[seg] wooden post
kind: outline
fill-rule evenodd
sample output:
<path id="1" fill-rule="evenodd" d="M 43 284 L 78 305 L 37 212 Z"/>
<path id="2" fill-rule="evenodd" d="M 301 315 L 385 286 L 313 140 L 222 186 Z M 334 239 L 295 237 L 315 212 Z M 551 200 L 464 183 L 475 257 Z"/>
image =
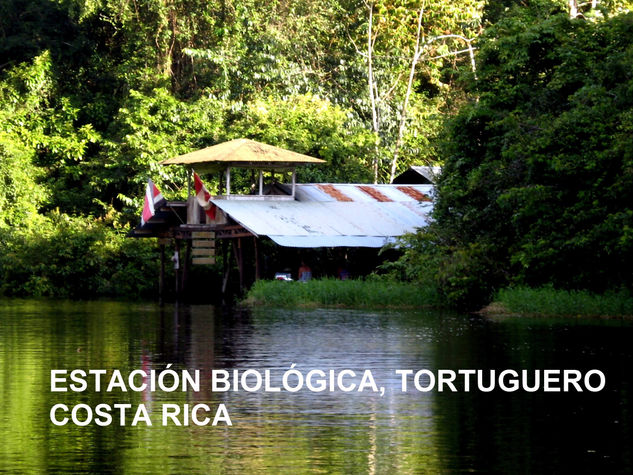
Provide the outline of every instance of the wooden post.
<path id="1" fill-rule="evenodd" d="M 296 169 L 294 168 L 292 168 L 292 197 L 295 198 L 296 184 Z"/>
<path id="2" fill-rule="evenodd" d="M 256 281 L 260 279 L 260 268 L 259 257 L 257 241 L 257 237 L 253 236 L 254 248 L 255 269 L 255 279 Z"/>
<path id="3" fill-rule="evenodd" d="M 191 259 L 191 251 L 192 243 L 190 239 L 186 240 L 185 257 L 183 265 L 181 291 L 186 297 L 187 291 L 189 272 L 189 267 Z"/>
<path id="4" fill-rule="evenodd" d="M 239 259 L 238 263 L 239 269 L 238 267 L 239 273 L 239 280 L 240 294 L 244 293 L 243 292 L 244 284 L 244 272 L 243 259 L 242 238 L 238 236 L 237 240 L 238 252 L 237 254 Z"/>
<path id="5" fill-rule="evenodd" d="M 263 170 L 260 169 L 259 172 L 259 194 L 260 196 L 263 195 Z"/>
<path id="6" fill-rule="evenodd" d="M 180 271 L 179 264 L 175 269 L 175 287 L 176 301 L 179 301 L 180 297 Z M 175 241 L 175 252 L 178 256 L 179 258 L 180 252 L 180 242 L 177 238 Z"/>
<path id="7" fill-rule="evenodd" d="M 224 275 L 222 285 L 222 294 L 225 295 L 230 274 L 230 270 L 231 266 L 229 255 L 230 248 L 226 244 L 226 240 L 222 240 L 223 264 L 224 271 Z"/>
<path id="8" fill-rule="evenodd" d="M 159 304 L 161 307 L 164 303 L 164 290 L 165 268 L 165 244 L 160 244 L 160 263 L 159 286 Z"/>
<path id="9" fill-rule="evenodd" d="M 240 295 L 243 291 L 243 264 L 241 242 L 241 238 L 239 237 L 233 240 L 233 248 L 236 260 L 238 266 L 239 282 Z"/>
<path id="10" fill-rule="evenodd" d="M 227 167 L 226 174 L 226 196 L 228 196 L 231 194 L 230 189 L 231 175 L 231 171 L 230 167 Z"/>

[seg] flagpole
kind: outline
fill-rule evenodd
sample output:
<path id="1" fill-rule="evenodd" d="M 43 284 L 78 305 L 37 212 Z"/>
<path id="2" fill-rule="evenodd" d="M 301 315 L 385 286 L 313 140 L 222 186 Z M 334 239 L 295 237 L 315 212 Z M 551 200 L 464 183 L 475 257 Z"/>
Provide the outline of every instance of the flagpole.
<path id="1" fill-rule="evenodd" d="M 189 167 L 189 172 L 187 175 L 188 199 L 192 196 L 191 189 L 192 188 L 191 184 L 193 179 L 193 175 L 194 171 L 192 167 L 190 169 Z"/>

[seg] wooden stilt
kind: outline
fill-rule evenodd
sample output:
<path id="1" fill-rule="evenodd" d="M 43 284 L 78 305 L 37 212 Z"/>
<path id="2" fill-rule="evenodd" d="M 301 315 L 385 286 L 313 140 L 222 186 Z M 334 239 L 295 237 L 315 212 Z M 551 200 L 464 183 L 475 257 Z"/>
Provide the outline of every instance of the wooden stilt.
<path id="1" fill-rule="evenodd" d="M 238 267 L 239 281 L 239 287 L 240 295 L 243 291 L 243 264 L 242 253 L 241 238 L 233 239 L 233 250 L 235 255 L 236 261 Z"/>
<path id="2" fill-rule="evenodd" d="M 223 257 L 223 261 L 224 275 L 222 285 L 222 294 L 225 295 L 230 273 L 231 264 L 230 262 L 229 253 L 230 249 L 227 247 L 225 240 L 222 244 Z"/>
<path id="3" fill-rule="evenodd" d="M 254 249 L 255 271 L 255 279 L 256 281 L 260 279 L 261 278 L 260 274 L 260 270 L 259 255 L 258 248 L 257 237 L 253 236 Z"/>
<path id="4" fill-rule="evenodd" d="M 191 250 L 192 244 L 191 240 L 187 240 L 185 250 L 185 258 L 182 267 L 183 269 L 181 279 L 182 277 L 181 288 L 181 292 L 186 298 L 187 294 L 187 286 L 189 274 L 189 270 L 191 259 Z"/>
<path id="5" fill-rule="evenodd" d="M 175 270 L 175 287 L 176 301 L 180 300 L 180 266 L 178 266 Z M 177 238 L 175 241 L 175 251 L 178 256 L 180 255 L 180 242 Z"/>
<path id="6" fill-rule="evenodd" d="M 160 263 L 159 286 L 159 304 L 161 307 L 164 303 L 164 291 L 165 269 L 165 244 L 160 244 Z"/>
<path id="7" fill-rule="evenodd" d="M 242 294 L 244 289 L 244 265 L 242 242 L 242 237 L 238 238 L 237 237 L 238 243 L 239 268 L 240 290 L 240 294 Z"/>

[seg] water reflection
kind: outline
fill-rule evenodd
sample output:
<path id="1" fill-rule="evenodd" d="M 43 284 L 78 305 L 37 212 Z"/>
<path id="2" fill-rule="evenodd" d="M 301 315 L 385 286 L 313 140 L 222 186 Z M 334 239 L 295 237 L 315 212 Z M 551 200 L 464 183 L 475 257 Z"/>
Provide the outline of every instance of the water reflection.
<path id="1" fill-rule="evenodd" d="M 427 473 L 453 471 L 540 472 L 597 471 L 624 472 L 632 470 L 631 400 L 633 351 L 629 348 L 633 329 L 629 322 L 520 320 L 492 321 L 474 317 L 433 312 L 365 312 L 346 310 L 280 310 L 230 311 L 207 306 L 168 306 L 97 302 L 0 301 L 0 403 L 0 469 L 13 471 L 173 473 L 246 472 Z M 598 394 L 441 392 L 400 392 L 400 380 L 394 369 L 439 369 L 601 369 L 607 376 L 607 388 Z M 214 368 L 267 369 L 279 375 L 294 363 L 300 369 L 370 369 L 385 396 L 367 392 L 211 392 L 210 370 Z M 200 392 L 50 393 L 51 368 L 119 369 L 125 374 L 136 369 L 161 371 L 168 363 L 179 369 L 201 369 L 202 381 Z M 48 416 L 53 403 L 94 405 L 104 403 L 146 404 L 155 425 L 130 427 L 131 413 L 124 426 L 54 426 Z M 224 402 L 233 420 L 233 427 L 161 426 L 160 410 L 163 403 L 208 404 L 212 409 Z"/>

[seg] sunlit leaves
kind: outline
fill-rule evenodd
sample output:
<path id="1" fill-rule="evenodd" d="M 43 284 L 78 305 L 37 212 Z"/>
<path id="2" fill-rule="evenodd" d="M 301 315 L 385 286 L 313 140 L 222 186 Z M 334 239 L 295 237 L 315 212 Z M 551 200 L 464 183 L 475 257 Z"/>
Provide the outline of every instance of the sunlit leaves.
<path id="1" fill-rule="evenodd" d="M 216 143 L 224 115 L 223 104 L 216 100 L 203 97 L 196 100 L 186 101 L 177 99 L 165 89 L 157 88 L 147 93 L 131 90 L 129 97 L 120 109 L 110 133 L 110 138 L 104 145 L 103 153 L 98 157 L 102 161 L 104 169 L 99 171 L 92 179 L 98 187 L 115 191 L 119 202 L 128 205 L 133 202 L 139 207 L 143 196 L 142 191 L 149 176 L 172 198 L 182 195 L 182 191 L 185 187 L 185 170 L 181 167 L 172 167 L 168 169 L 158 164 L 163 160 Z M 136 207 L 132 207 L 131 213 L 136 212 Z"/>
<path id="2" fill-rule="evenodd" d="M 372 135 L 363 128 L 354 124 L 353 115 L 348 111 L 328 101 L 312 95 L 296 95 L 287 98 L 271 97 L 257 99 L 248 104 L 241 113 L 241 118 L 230 127 L 230 138 L 245 137 L 289 149 L 312 156 L 325 159 L 328 163 L 322 166 L 298 171 L 300 181 L 335 182 L 347 181 L 364 182 L 370 179 L 368 158 L 373 140 Z"/>

